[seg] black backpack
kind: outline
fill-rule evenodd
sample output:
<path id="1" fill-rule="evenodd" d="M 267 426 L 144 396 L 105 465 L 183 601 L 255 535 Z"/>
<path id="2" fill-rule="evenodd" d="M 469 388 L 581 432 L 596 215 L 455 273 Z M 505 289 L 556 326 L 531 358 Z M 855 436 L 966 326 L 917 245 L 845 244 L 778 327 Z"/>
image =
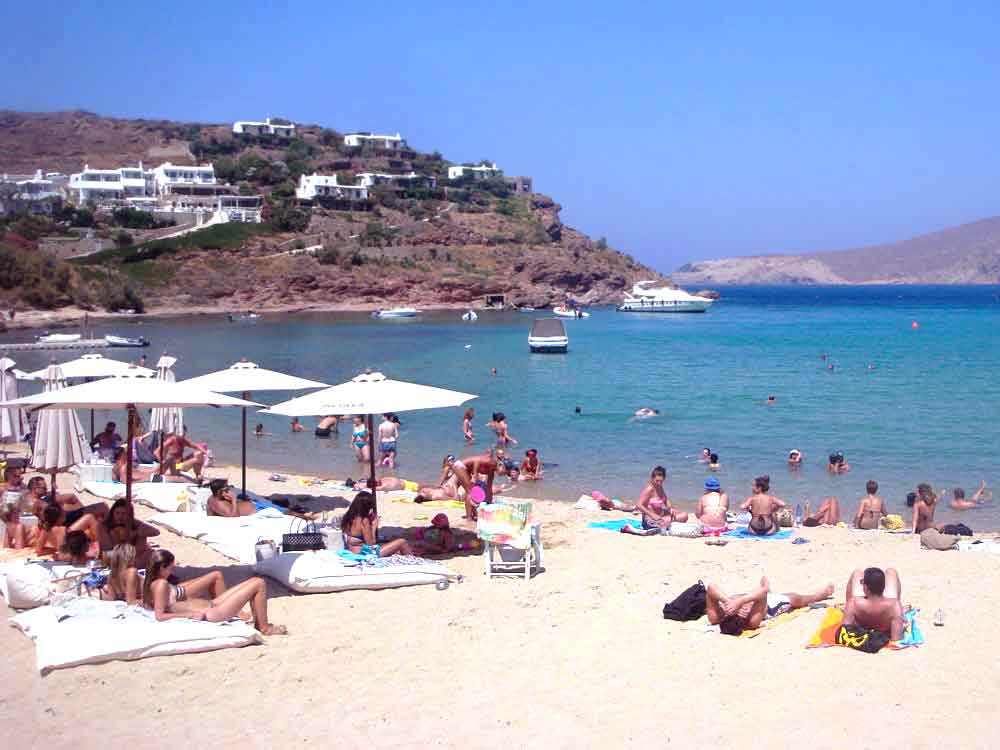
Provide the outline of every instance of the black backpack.
<path id="1" fill-rule="evenodd" d="M 973 532 L 969 527 L 962 523 L 957 524 L 949 524 L 943 527 L 943 533 L 951 535 L 972 536 Z"/>
<path id="2" fill-rule="evenodd" d="M 672 620 L 683 621 L 697 620 L 706 613 L 706 588 L 700 579 L 698 582 L 685 590 L 674 600 L 664 605 L 663 610 L 663 618 Z"/>

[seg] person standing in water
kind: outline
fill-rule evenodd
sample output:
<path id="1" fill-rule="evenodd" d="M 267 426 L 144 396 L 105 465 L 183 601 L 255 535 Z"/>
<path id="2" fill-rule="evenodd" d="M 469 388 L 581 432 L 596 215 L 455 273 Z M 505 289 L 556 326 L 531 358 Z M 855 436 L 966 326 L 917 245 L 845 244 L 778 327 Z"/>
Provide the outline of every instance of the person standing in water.
<path id="1" fill-rule="evenodd" d="M 467 408 L 464 413 L 463 422 L 463 435 L 467 443 L 471 443 L 475 440 L 472 428 L 472 421 L 474 417 L 474 408 Z"/>
<path id="2" fill-rule="evenodd" d="M 383 419 L 378 428 L 379 452 L 380 463 L 394 470 L 397 452 L 398 424 L 392 413 L 387 413 L 383 415 Z"/>

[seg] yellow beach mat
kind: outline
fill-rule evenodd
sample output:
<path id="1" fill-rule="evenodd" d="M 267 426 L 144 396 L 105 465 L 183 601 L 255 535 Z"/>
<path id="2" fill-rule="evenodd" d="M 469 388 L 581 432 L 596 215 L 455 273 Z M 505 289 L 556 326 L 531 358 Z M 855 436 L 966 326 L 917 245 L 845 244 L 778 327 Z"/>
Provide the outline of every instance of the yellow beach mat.
<path id="1" fill-rule="evenodd" d="M 764 631 L 779 624 L 792 620 L 800 616 L 810 610 L 806 607 L 786 612 L 764 621 L 759 628 L 752 630 L 745 630 L 738 636 L 741 638 L 752 638 L 758 636 Z"/>

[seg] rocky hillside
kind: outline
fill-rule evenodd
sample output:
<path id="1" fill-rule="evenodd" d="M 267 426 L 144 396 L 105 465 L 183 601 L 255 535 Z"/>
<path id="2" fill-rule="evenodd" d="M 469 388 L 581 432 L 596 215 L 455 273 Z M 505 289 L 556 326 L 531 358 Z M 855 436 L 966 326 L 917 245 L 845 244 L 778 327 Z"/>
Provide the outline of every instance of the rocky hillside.
<path id="1" fill-rule="evenodd" d="M 701 261 L 687 264 L 672 275 L 673 281 L 683 284 L 779 284 L 783 283 L 828 284 L 1000 284 L 1000 217 L 994 217 L 897 242 L 848 250 L 791 255 L 754 256 Z"/>
<path id="2" fill-rule="evenodd" d="M 506 294 L 509 302 L 540 307 L 558 303 L 570 296 L 587 303 L 615 302 L 637 280 L 662 278 L 657 272 L 561 223 L 559 203 L 542 194 L 516 192 L 500 178 L 454 183 L 446 179 L 449 162 L 439 154 L 406 150 L 399 154 L 344 147 L 340 132 L 316 125 L 299 125 L 296 139 L 288 141 L 233 137 L 229 125 L 103 118 L 86 112 L 39 114 L 0 112 L 0 172 L 77 171 L 85 162 L 96 168 L 137 162 L 214 163 L 218 178 L 237 184 L 242 193 L 265 195 L 265 224 L 254 227 L 219 226 L 177 239 L 143 243 L 143 234 L 109 216 L 93 216 L 93 230 L 123 246 L 72 263 L 81 282 L 108 277 L 125 280 L 150 309 L 182 305 L 223 310 L 254 308 L 410 304 L 425 305 L 478 305 L 486 294 Z M 362 172 L 413 173 L 437 180 L 437 187 L 374 187 L 366 205 L 300 204 L 293 195 L 298 176 L 316 171 L 336 174 L 343 185 Z M 54 234 L 67 234 L 76 219 L 70 211 L 48 228 Z M 5 228 L 23 247 L 25 231 L 8 217 Z M 45 231 L 31 227 L 43 247 Z"/>

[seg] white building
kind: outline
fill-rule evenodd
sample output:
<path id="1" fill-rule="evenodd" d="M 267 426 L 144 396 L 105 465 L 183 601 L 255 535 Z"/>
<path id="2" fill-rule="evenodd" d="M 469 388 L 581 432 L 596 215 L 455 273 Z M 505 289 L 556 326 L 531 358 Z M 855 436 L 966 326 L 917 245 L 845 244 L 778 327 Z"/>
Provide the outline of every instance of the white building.
<path id="1" fill-rule="evenodd" d="M 167 161 L 151 171 L 156 196 L 162 196 L 173 193 L 196 193 L 213 194 L 220 192 L 215 188 L 229 187 L 219 184 L 216 178 L 213 164 L 189 166 L 174 165 Z"/>
<path id="2" fill-rule="evenodd" d="M 337 175 L 320 175 L 315 173 L 311 175 L 300 175 L 300 183 L 296 190 L 296 197 L 301 200 L 312 200 L 318 197 L 344 198 L 354 200 L 364 200 L 368 198 L 368 185 L 338 185 Z"/>
<path id="3" fill-rule="evenodd" d="M 80 204 L 90 201 L 97 203 L 109 200 L 121 200 L 138 197 L 151 197 L 154 193 L 153 171 L 145 170 L 141 162 L 137 167 L 122 167 L 115 169 L 91 169 L 87 164 L 81 173 L 72 174 L 69 179 L 68 188 L 76 202 Z"/>
<path id="4" fill-rule="evenodd" d="M 435 183 L 433 177 L 424 176 L 412 171 L 408 174 L 363 173 L 356 174 L 357 184 L 367 187 L 372 187 L 382 184 L 389 184 L 394 182 L 415 184 L 425 184 L 430 187 L 433 187 Z"/>
<path id="5" fill-rule="evenodd" d="M 350 147 L 360 147 L 366 144 L 370 144 L 379 149 L 396 151 L 406 148 L 406 142 L 398 132 L 394 135 L 381 135 L 370 132 L 358 132 L 344 135 L 344 145 Z"/>
<path id="6" fill-rule="evenodd" d="M 297 127 L 291 123 L 286 124 L 274 122 L 269 116 L 264 122 L 256 121 L 235 121 L 232 127 L 233 134 L 242 134 L 260 136 L 274 136 L 284 138 L 294 138 Z"/>
<path id="7" fill-rule="evenodd" d="M 30 214 L 35 215 L 50 214 L 62 204 L 62 196 L 59 190 L 61 181 L 57 172 L 43 175 L 42 170 L 37 170 L 34 175 L 0 175 L 0 215 L 11 214 Z"/>
<path id="8" fill-rule="evenodd" d="M 474 179 L 485 179 L 500 176 L 502 172 L 495 163 L 487 165 L 478 165 L 474 166 L 466 165 L 457 165 L 448 167 L 448 179 L 453 180 L 469 175 Z"/>

